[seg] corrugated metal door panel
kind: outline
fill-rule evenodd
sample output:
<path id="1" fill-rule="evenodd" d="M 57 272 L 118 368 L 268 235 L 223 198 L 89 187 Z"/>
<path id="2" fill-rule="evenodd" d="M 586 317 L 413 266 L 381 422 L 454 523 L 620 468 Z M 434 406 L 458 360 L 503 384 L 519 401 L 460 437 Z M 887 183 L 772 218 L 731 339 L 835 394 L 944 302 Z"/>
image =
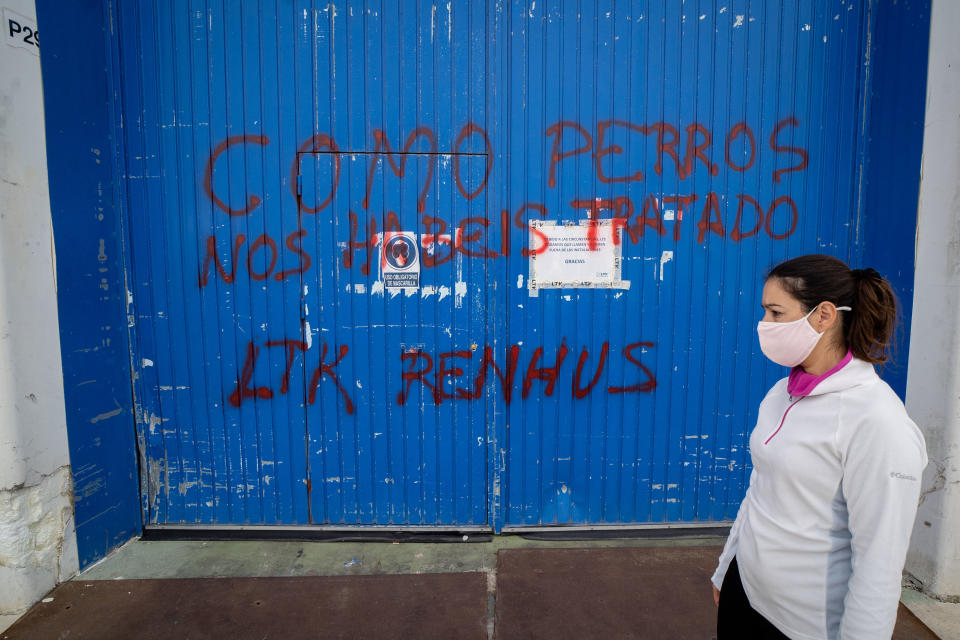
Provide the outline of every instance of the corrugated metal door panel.
<path id="1" fill-rule="evenodd" d="M 310 287 L 305 300 L 314 344 L 322 342 L 327 362 L 346 353 L 336 375 L 355 384 L 342 389 L 326 380 L 317 387 L 316 408 L 308 409 L 312 516 L 316 523 L 480 525 L 486 523 L 486 416 L 482 402 L 455 402 L 456 387 L 473 392 L 462 380 L 434 380 L 433 374 L 442 368 L 464 368 L 482 346 L 486 332 L 484 310 L 487 280 L 485 263 L 449 253 L 451 245 L 446 242 L 429 257 L 441 263 L 422 271 L 419 291 L 385 290 L 374 274 L 382 265 L 379 251 L 358 250 L 348 269 L 342 263 L 343 246 L 367 237 L 371 229 L 388 230 L 390 213 L 379 206 L 385 201 L 398 205 L 396 218 L 401 231 L 417 227 L 416 212 L 422 181 L 400 181 L 391 175 L 387 160 L 366 153 L 344 154 L 341 179 L 347 189 L 305 225 L 316 225 L 315 239 L 320 273 L 315 289 Z M 439 175 L 425 201 L 426 209 L 444 211 L 449 225 L 455 229 L 465 218 L 481 216 L 485 199 L 478 198 L 465 207 L 459 203 L 450 169 L 454 161 L 450 155 L 409 154 L 407 168 L 433 165 Z M 305 202 L 327 191 L 325 179 L 330 173 L 326 154 L 305 154 L 301 161 Z M 361 200 L 371 163 L 376 187 L 371 193 L 370 212 L 354 212 L 352 222 L 348 203 Z M 429 384 L 405 380 L 405 372 L 426 370 Z M 472 177 L 481 177 L 480 156 L 459 162 L 473 164 Z M 314 173 L 305 167 L 313 162 L 321 166 Z M 322 181 L 324 185 L 309 190 L 308 184 Z M 314 404 L 312 381 L 307 402 Z"/>
<path id="2" fill-rule="evenodd" d="M 445 6 L 424 2 L 417 5 L 365 6 L 362 16 L 349 10 L 323 16 L 312 39 L 318 75 L 329 74 L 329 122 L 320 107 L 318 131 L 331 131 L 340 153 L 304 147 L 300 165 L 304 204 L 304 222 L 320 274 L 307 289 L 304 301 L 311 343 L 323 343 L 320 353 L 345 354 L 336 373 L 355 383 L 347 390 L 325 382 L 317 386 L 316 409 L 307 408 L 312 521 L 318 523 L 480 526 L 487 524 L 487 424 L 484 404 L 454 402 L 458 380 L 435 377 L 434 388 L 407 380 L 404 371 L 461 367 L 487 333 L 485 307 L 489 284 L 484 262 L 453 251 L 452 237 L 464 219 L 484 217 L 486 197 L 462 198 L 456 180 L 472 185 L 483 180 L 487 156 L 475 135 L 458 141 L 468 122 L 484 122 L 484 14 L 474 5 Z M 390 231 L 425 232 L 422 216 L 438 216 L 447 227 L 444 243 L 425 254 L 419 290 L 385 289 L 382 276 L 384 239 Z M 307 403 L 314 402 L 312 381 Z M 378 233 L 379 248 L 369 246 Z"/>
<path id="3" fill-rule="evenodd" d="M 129 5 L 121 15 L 125 54 L 125 96 L 133 264 L 130 292 L 138 317 L 138 389 L 146 455 L 142 461 L 150 505 L 148 523 L 270 523 L 307 521 L 302 407 L 294 397 L 258 404 L 241 391 L 262 384 L 265 369 L 280 377 L 285 367 L 283 352 L 264 348 L 271 334 L 299 333 L 298 283 L 279 282 L 268 291 L 270 238 L 286 238 L 280 184 L 263 177 L 280 174 L 278 153 L 238 153 L 246 146 L 268 150 L 267 139 L 277 139 L 276 106 L 271 104 L 269 91 L 259 91 L 262 76 L 275 80 L 278 65 L 270 56 L 275 47 L 258 43 L 260 19 L 256 11 L 222 14 L 222 7 L 198 3 L 157 6 Z M 218 200 L 204 197 L 202 186 L 208 163 L 217 167 L 208 186 Z M 260 209 L 256 220 L 238 213 L 250 203 Z M 239 88 L 254 86 L 253 100 Z M 256 375 L 238 385 L 248 368 Z M 258 56 L 240 43 L 253 42 Z M 273 124 L 259 129 L 253 124 L 267 121 Z M 292 298 L 293 308 L 281 303 Z"/>
<path id="4" fill-rule="evenodd" d="M 484 263 L 459 252 L 423 274 L 419 294 L 384 291 L 377 248 L 360 247 L 375 219 L 381 233 L 394 218 L 402 229 L 422 233 L 425 215 L 439 217 L 448 227 L 441 239 L 449 250 L 460 222 L 485 218 L 487 197 L 476 187 L 487 180 L 489 150 L 485 140 L 486 8 L 481 4 L 292 2 L 227 4 L 187 1 L 123 6 L 120 13 L 131 266 L 130 287 L 143 488 L 149 524 L 386 524 L 487 526 L 487 401 L 451 402 L 464 380 L 437 377 L 437 392 L 413 382 L 405 404 L 396 397 L 404 387 L 405 353 L 421 353 L 439 366 L 455 367 L 463 349 L 486 344 L 489 277 Z"/>
<path id="5" fill-rule="evenodd" d="M 143 472 L 150 508 L 148 523 L 307 523 L 303 403 L 292 394 L 266 403 L 262 378 L 280 379 L 286 370 L 285 353 L 269 345 L 276 336 L 299 335 L 299 281 L 272 277 L 290 267 L 287 254 L 274 266 L 276 238 L 285 239 L 296 210 L 283 200 L 283 184 L 271 178 L 288 172 L 276 147 L 270 149 L 269 140 L 280 138 L 276 88 L 284 72 L 276 57 L 276 30 L 262 29 L 260 14 L 252 4 L 232 13 L 214 4 L 183 2 L 165 6 L 131 5 L 121 13 L 124 53 L 124 97 L 132 261 L 131 296 L 137 315 L 137 368 L 143 444 Z M 245 209 L 256 209 L 258 215 L 244 215 Z"/>
<path id="6" fill-rule="evenodd" d="M 552 395 L 544 385 L 539 402 L 510 406 L 506 444 L 507 526 L 717 520 L 733 517 L 749 472 L 746 443 L 760 398 L 781 371 L 763 361 L 754 337 L 763 271 L 787 256 L 820 251 L 855 260 L 855 186 L 864 4 L 838 1 L 827 3 L 800 1 L 779 3 L 735 2 L 638 3 L 634 2 L 512 2 L 507 6 L 509 29 L 506 121 L 511 128 L 506 164 L 510 206 L 526 204 L 528 220 L 545 215 L 563 222 L 580 223 L 589 211 L 573 201 L 629 199 L 640 219 L 645 205 L 658 220 L 623 234 L 623 278 L 631 283 L 628 291 L 577 289 L 543 290 L 532 299 L 520 284 L 507 293 L 508 341 L 544 348 L 541 367 L 561 362 Z M 657 386 L 642 393 L 609 393 L 609 387 L 629 386 L 646 375 L 622 350 L 638 343 L 632 354 L 648 368 Z M 582 382 L 602 368 L 595 389 L 579 399 L 571 386 L 582 362 Z M 526 259 L 513 255 L 507 281 L 528 273 Z"/>

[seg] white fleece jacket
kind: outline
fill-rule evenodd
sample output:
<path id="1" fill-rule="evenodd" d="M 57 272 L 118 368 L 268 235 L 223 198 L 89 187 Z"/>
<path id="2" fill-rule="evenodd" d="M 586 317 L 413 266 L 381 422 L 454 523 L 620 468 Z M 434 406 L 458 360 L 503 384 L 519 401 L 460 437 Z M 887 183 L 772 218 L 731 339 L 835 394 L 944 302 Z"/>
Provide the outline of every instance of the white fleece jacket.
<path id="1" fill-rule="evenodd" d="M 787 377 L 777 383 L 763 399 L 749 445 L 753 464 L 749 486 L 711 582 L 719 588 L 732 558 L 736 555 L 743 585 L 751 606 L 793 640 L 881 640 L 892 636 L 901 589 L 901 576 L 921 488 L 921 473 L 927 462 L 924 438 L 891 388 L 881 380 L 870 363 L 855 358 L 816 386 L 808 397 L 792 398 L 787 394 Z"/>

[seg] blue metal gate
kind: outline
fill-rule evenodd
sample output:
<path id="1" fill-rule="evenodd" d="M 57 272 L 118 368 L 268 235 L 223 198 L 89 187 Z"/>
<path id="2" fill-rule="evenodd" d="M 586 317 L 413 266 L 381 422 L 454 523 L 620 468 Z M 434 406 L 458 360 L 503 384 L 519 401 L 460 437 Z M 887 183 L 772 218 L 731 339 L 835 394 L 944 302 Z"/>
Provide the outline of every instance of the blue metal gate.
<path id="1" fill-rule="evenodd" d="M 549 219 L 580 224 L 591 216 L 614 220 L 622 235 L 622 276 L 630 289 L 547 289 L 534 299 L 522 287 L 510 286 L 506 294 L 509 342 L 525 341 L 522 363 L 526 367 L 534 348 L 544 347 L 543 366 L 560 369 L 554 395 L 507 408 L 505 524 L 519 526 L 561 523 L 608 524 L 711 521 L 734 517 L 749 474 L 746 444 L 762 394 L 784 371 L 765 362 L 755 338 L 763 271 L 782 259 L 804 253 L 830 253 L 855 261 L 857 250 L 856 170 L 865 3 L 797 1 L 783 2 L 514 2 L 504 17 L 507 32 L 503 121 L 510 129 L 502 166 L 512 208 L 531 201 Z M 525 259 L 512 255 L 504 279 L 511 284 L 528 271 Z"/>
<path id="2" fill-rule="evenodd" d="M 783 372 L 763 361 L 754 339 L 763 270 L 787 256 L 823 251 L 857 263 L 860 254 L 858 181 L 868 19 L 866 4 L 849 0 L 780 2 L 376 2 L 178 0 L 122 4 L 118 42 L 128 238 L 128 296 L 144 515 L 147 525 L 294 525 L 477 528 L 710 522 L 733 518 L 748 476 L 747 438 L 762 392 Z"/>

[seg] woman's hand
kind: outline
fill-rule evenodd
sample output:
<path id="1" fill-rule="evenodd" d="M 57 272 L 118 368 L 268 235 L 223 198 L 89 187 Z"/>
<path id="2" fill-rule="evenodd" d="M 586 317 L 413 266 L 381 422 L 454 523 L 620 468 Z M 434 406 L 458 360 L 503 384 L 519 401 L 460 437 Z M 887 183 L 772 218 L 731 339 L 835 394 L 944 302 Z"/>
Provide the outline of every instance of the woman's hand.
<path id="1" fill-rule="evenodd" d="M 719 590 L 716 586 L 711 583 L 711 585 L 713 589 L 713 596 L 715 604 L 718 608 L 719 604 L 720 592 Z"/>

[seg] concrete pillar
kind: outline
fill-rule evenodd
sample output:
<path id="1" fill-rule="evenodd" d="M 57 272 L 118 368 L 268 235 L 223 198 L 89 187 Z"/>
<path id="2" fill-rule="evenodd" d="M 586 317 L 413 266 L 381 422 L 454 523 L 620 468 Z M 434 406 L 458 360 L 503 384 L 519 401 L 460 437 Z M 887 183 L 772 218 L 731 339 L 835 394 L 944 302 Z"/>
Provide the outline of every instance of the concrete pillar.
<path id="1" fill-rule="evenodd" d="M 924 141 L 918 218 L 915 281 L 906 407 L 925 435 L 930 462 L 924 474 L 921 501 L 905 569 L 922 582 L 925 591 L 939 598 L 960 597 L 960 51 L 955 42 L 960 27 L 960 3 L 953 0 L 934 0 L 932 8 Z"/>
<path id="2" fill-rule="evenodd" d="M 75 574 L 78 566 L 73 517 L 73 496 L 67 443 L 50 210 L 48 192 L 39 50 L 31 33 L 36 27 L 34 0 L 6 0 L 0 8 L 0 228 L 0 630 L 5 628 L 59 582 Z"/>

